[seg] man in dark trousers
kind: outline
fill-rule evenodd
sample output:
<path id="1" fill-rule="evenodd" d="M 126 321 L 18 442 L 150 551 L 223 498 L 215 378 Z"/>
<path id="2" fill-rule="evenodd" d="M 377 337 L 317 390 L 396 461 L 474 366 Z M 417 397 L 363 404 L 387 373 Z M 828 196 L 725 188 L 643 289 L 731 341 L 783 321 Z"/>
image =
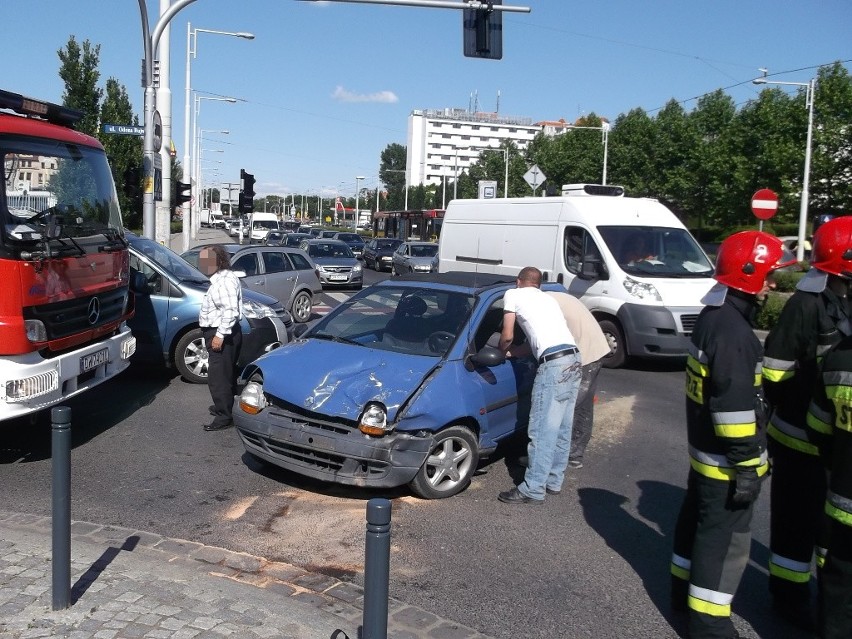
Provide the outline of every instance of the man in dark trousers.
<path id="1" fill-rule="evenodd" d="M 208 353 L 208 385 L 213 402 L 209 412 L 213 415 L 212 423 L 203 426 L 206 431 L 222 430 L 233 426 L 232 409 L 236 387 L 236 362 L 239 356 L 242 339 L 240 322 L 242 297 L 240 280 L 230 268 L 229 256 L 222 246 L 215 245 L 203 248 L 199 254 L 199 269 L 210 277 L 210 285 L 202 303 L 199 320 Z"/>
<path id="2" fill-rule="evenodd" d="M 785 305 L 778 320 L 766 339 L 763 372 L 765 393 L 773 410 L 767 433 L 770 457 L 772 462 L 769 584 L 776 614 L 805 630 L 813 627 L 810 587 L 812 560 L 816 549 L 817 565 L 820 569 L 824 560 L 825 529 L 826 521 L 823 513 L 826 485 L 824 469 L 819 459 L 817 447 L 809 441 L 806 431 L 806 417 L 818 371 L 818 360 L 845 336 L 852 334 L 848 293 L 852 263 L 852 217 L 841 217 L 821 225 L 815 235 L 810 270 L 798 283 L 797 290 Z"/>
<path id="3" fill-rule="evenodd" d="M 690 639 L 725 639 L 739 637 L 730 618 L 732 601 L 748 560 L 751 538 L 750 526 L 754 504 L 769 466 L 762 423 L 766 419 L 761 389 L 762 347 L 750 324 L 760 298 L 768 293 L 770 272 L 782 266 L 783 245 L 777 237 L 758 231 L 746 231 L 729 236 L 719 247 L 715 276 L 717 283 L 704 298 L 705 307 L 700 314 L 691 337 L 686 372 L 686 413 L 690 466 L 686 494 L 676 525 L 671 566 L 673 608 L 689 611 Z"/>

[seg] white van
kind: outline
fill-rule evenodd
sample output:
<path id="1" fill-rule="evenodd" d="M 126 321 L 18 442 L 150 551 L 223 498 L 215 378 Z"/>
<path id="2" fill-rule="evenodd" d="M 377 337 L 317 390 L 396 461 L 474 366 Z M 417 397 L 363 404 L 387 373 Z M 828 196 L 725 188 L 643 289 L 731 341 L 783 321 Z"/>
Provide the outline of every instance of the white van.
<path id="1" fill-rule="evenodd" d="M 250 231 L 250 241 L 255 242 L 263 242 L 270 230 L 280 230 L 278 216 L 274 213 L 255 212 L 251 214 Z"/>
<path id="2" fill-rule="evenodd" d="M 439 241 L 439 271 L 473 271 L 515 275 L 525 266 L 537 266 L 548 280 L 560 282 L 594 313 L 613 348 L 603 365 L 613 368 L 623 365 L 628 356 L 649 357 L 683 356 L 687 352 L 688 340 L 702 306 L 701 299 L 713 284 L 714 267 L 690 233 L 672 212 L 655 199 L 624 197 L 623 187 L 594 185 L 565 185 L 562 197 L 454 200 L 447 205 Z"/>

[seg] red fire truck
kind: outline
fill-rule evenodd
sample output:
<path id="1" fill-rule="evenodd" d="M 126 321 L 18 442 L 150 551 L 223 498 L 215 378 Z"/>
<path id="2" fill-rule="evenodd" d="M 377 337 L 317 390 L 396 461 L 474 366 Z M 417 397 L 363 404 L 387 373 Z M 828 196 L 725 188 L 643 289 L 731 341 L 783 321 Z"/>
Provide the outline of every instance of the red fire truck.
<path id="1" fill-rule="evenodd" d="M 103 147 L 96 139 L 71 128 L 83 114 L 66 108 L 0 90 L 0 156 L 3 161 L 5 188 L 0 194 L 0 420 L 25 415 L 56 404 L 92 388 L 125 370 L 137 344 L 126 323 L 133 313 L 133 299 L 129 292 L 129 256 L 113 179 Z"/>

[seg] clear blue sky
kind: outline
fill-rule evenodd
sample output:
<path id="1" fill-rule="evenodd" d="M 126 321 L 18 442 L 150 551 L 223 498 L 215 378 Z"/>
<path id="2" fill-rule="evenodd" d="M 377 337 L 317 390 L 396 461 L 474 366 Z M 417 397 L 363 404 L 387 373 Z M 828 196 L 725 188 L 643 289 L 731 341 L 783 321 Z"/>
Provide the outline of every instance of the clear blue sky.
<path id="1" fill-rule="evenodd" d="M 187 21 L 197 28 L 255 33 L 253 41 L 203 33 L 198 34 L 198 56 L 192 63 L 192 87 L 206 95 L 233 96 L 245 101 L 235 104 L 203 100 L 199 127 L 230 130 L 227 136 L 206 135 L 205 148 L 225 151 L 205 155 L 222 163 L 204 163 L 207 169 L 219 169 L 222 181 L 238 181 L 240 167 L 255 174 L 257 194 L 312 193 L 355 195 L 355 176 L 366 176 L 361 187 L 376 187 L 380 152 L 390 143 L 406 144 L 407 118 L 413 108 L 469 107 L 475 94 L 480 111 L 497 110 L 503 114 L 529 117 L 535 120 L 575 119 L 592 111 L 611 120 L 637 106 L 652 114 L 673 97 L 691 111 L 697 96 L 723 87 L 740 105 L 757 95 L 760 88 L 748 82 L 765 66 L 776 80 L 806 82 L 815 75 L 817 65 L 852 59 L 852 2 L 848 0 L 715 0 L 706 2 L 613 0 L 574 2 L 559 0 L 504 1 L 508 4 L 531 6 L 532 13 L 504 13 L 504 58 L 500 61 L 467 59 L 462 56 L 462 12 L 456 10 L 293 0 L 197 0 L 171 21 L 171 89 L 173 96 L 173 132 L 178 158 L 182 159 Z M 143 52 L 138 0 L 2 0 L 2 89 L 59 101 L 63 90 L 56 51 L 65 46 L 70 35 L 100 45 L 101 86 L 111 76 L 125 85 L 141 120 L 143 105 L 140 71 Z M 152 29 L 159 15 L 160 0 L 147 0 Z"/>

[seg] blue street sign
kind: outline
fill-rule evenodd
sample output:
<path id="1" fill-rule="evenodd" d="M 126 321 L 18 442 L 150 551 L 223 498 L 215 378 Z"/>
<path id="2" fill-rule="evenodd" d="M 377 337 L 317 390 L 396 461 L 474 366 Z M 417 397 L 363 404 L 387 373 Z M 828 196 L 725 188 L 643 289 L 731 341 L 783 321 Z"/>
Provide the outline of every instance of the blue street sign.
<path id="1" fill-rule="evenodd" d="M 141 126 L 131 125 L 103 124 L 103 129 L 104 133 L 111 134 L 116 134 L 131 135 L 144 136 L 144 127 Z"/>

